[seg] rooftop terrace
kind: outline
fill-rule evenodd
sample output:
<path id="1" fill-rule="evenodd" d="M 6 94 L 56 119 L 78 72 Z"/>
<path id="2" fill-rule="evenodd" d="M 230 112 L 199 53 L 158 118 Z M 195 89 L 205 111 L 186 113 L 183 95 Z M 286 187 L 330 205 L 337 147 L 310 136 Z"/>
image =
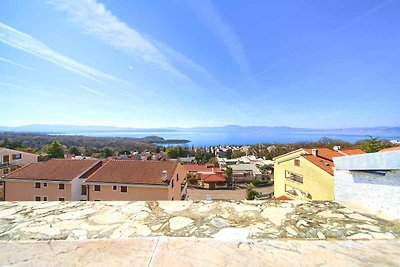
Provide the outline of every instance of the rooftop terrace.
<path id="1" fill-rule="evenodd" d="M 397 253 L 400 246 L 400 222 L 386 219 L 367 210 L 353 209 L 348 205 L 334 202 L 262 201 L 216 202 L 176 202 L 2 202 L 0 206 L 0 264 L 29 265 L 33 264 L 55 265 L 59 263 L 67 263 L 62 259 L 69 259 L 68 263 L 79 263 L 104 264 L 113 258 L 115 265 L 128 265 L 133 262 L 143 266 L 166 266 L 165 257 L 180 264 L 193 260 L 199 265 L 219 266 L 223 263 L 236 266 L 251 262 L 261 265 L 273 262 L 281 262 L 291 266 L 301 259 L 307 265 L 321 264 L 334 265 L 347 262 L 359 265 L 374 264 L 394 266 L 400 261 Z M 96 254 L 89 256 L 90 250 Z M 321 257 L 314 258 L 319 252 Z M 326 261 L 330 256 L 332 261 Z"/>

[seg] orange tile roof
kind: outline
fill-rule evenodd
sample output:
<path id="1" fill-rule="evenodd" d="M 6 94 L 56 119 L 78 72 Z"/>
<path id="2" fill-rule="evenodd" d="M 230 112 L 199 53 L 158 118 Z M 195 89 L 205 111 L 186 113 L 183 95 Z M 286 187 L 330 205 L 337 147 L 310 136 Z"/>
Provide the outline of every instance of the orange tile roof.
<path id="1" fill-rule="evenodd" d="M 201 174 L 200 177 L 202 181 L 207 182 L 226 182 L 226 178 L 223 175 L 219 174 Z"/>
<path id="2" fill-rule="evenodd" d="M 292 200 L 286 196 L 282 195 L 282 196 L 274 198 L 271 200 L 283 201 Z"/>
<path id="3" fill-rule="evenodd" d="M 316 157 L 312 153 L 312 149 L 307 148 L 303 150 L 310 154 L 302 155 L 302 157 L 308 160 L 331 175 L 335 174 L 334 173 L 333 168 L 334 166 L 333 157 L 339 157 L 344 156 L 361 154 L 365 154 L 365 152 L 359 149 L 345 149 L 337 151 L 332 150 L 327 148 L 317 148 L 318 152 Z"/>
<path id="4" fill-rule="evenodd" d="M 183 165 L 188 172 L 221 172 L 221 169 L 219 168 L 207 168 L 207 166 L 206 165 L 190 164 L 185 164 Z"/>
<path id="5" fill-rule="evenodd" d="M 19 169 L 11 173 L 4 178 L 24 179 L 43 180 L 70 181 L 79 176 L 80 177 L 84 176 L 86 172 L 90 171 L 93 168 L 98 164 L 101 164 L 101 161 L 97 160 L 76 160 L 56 159 L 52 159 L 45 162 L 33 163 Z"/>
<path id="6" fill-rule="evenodd" d="M 170 181 L 178 165 L 178 161 L 146 161 L 124 160 L 112 160 L 103 165 L 100 169 L 93 173 L 86 181 L 89 182 L 114 183 L 133 184 L 166 184 L 162 181 L 163 171 L 167 171 L 167 180 Z"/>
<path id="7" fill-rule="evenodd" d="M 318 157 L 321 157 L 332 161 L 333 159 L 333 157 L 343 156 L 344 155 L 340 153 L 335 151 L 328 148 L 316 148 L 318 151 Z M 308 148 L 304 149 L 307 153 L 312 154 L 312 150 L 311 148 Z"/>
<path id="8" fill-rule="evenodd" d="M 333 161 L 328 160 L 324 158 L 318 157 L 311 154 L 306 154 L 301 156 L 314 164 L 320 168 L 327 172 L 331 175 L 333 175 L 333 168 L 334 164 Z M 343 156 L 342 154 L 341 156 Z"/>
<path id="9" fill-rule="evenodd" d="M 384 152 L 395 151 L 400 150 L 400 146 L 395 147 L 387 148 L 386 148 L 379 151 L 380 152 Z"/>

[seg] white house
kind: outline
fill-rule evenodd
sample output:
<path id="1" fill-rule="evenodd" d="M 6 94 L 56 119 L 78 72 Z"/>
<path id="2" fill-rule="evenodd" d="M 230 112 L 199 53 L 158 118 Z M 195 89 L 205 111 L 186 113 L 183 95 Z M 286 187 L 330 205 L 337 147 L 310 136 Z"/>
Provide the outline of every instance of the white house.
<path id="1" fill-rule="evenodd" d="M 334 192 L 336 201 L 356 201 L 371 208 L 380 210 L 395 218 L 400 219 L 400 150 L 392 150 L 392 151 L 337 157 L 333 158 L 335 168 L 334 173 Z"/>

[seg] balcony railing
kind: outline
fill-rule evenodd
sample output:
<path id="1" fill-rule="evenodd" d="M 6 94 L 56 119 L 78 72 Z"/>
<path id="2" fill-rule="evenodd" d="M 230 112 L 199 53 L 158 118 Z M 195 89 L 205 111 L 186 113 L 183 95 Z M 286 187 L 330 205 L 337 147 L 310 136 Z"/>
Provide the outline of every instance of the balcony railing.
<path id="1" fill-rule="evenodd" d="M 17 164 L 12 162 L 2 162 L 4 163 L 0 163 L 0 168 L 7 167 L 17 166 Z"/>

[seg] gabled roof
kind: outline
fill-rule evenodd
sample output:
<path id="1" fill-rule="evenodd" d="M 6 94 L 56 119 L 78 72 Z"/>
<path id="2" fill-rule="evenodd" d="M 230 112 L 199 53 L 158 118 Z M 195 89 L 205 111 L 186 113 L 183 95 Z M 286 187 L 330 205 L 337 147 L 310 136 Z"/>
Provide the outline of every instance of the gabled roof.
<path id="1" fill-rule="evenodd" d="M 166 183 L 162 181 L 163 171 L 167 171 L 167 181 L 170 181 L 178 165 L 178 161 L 147 161 L 125 160 L 110 160 L 98 170 L 91 175 L 89 177 L 85 182 L 113 183 L 134 184 L 156 184 L 161 185 Z"/>
<path id="2" fill-rule="evenodd" d="M 226 178 L 223 175 L 219 174 L 201 174 L 200 177 L 201 180 L 205 182 L 226 182 Z"/>
<path id="3" fill-rule="evenodd" d="M 333 167 L 334 165 L 333 161 L 328 160 L 323 158 L 318 157 L 311 154 L 305 154 L 307 155 L 302 155 L 302 157 L 314 164 L 320 168 L 327 172 L 331 175 L 334 175 Z"/>
<path id="4" fill-rule="evenodd" d="M 221 172 L 221 169 L 219 168 L 207 168 L 207 166 L 206 165 L 190 164 L 184 164 L 183 167 L 189 172 Z"/>
<path id="5" fill-rule="evenodd" d="M 102 161 L 96 160 L 77 160 L 55 159 L 48 160 L 50 161 L 36 163 L 32 163 L 13 172 L 4 177 L 6 178 L 21 179 L 44 180 L 66 181 L 70 181 L 77 177 L 82 177 L 82 176 Z"/>
<path id="6" fill-rule="evenodd" d="M 349 149 L 337 150 L 337 151 L 326 148 L 317 148 L 317 156 L 313 155 L 312 152 L 313 149 L 306 148 L 308 149 L 303 149 L 309 154 L 303 154 L 302 157 L 306 159 L 333 176 L 334 175 L 334 171 L 333 169 L 334 165 L 333 158 L 335 157 L 339 157 L 352 155 L 365 154 L 365 152 L 359 149 Z"/>
<path id="7" fill-rule="evenodd" d="M 379 151 L 379 152 L 383 152 L 396 151 L 400 150 L 400 146 L 395 146 L 397 147 L 386 148 Z"/>

